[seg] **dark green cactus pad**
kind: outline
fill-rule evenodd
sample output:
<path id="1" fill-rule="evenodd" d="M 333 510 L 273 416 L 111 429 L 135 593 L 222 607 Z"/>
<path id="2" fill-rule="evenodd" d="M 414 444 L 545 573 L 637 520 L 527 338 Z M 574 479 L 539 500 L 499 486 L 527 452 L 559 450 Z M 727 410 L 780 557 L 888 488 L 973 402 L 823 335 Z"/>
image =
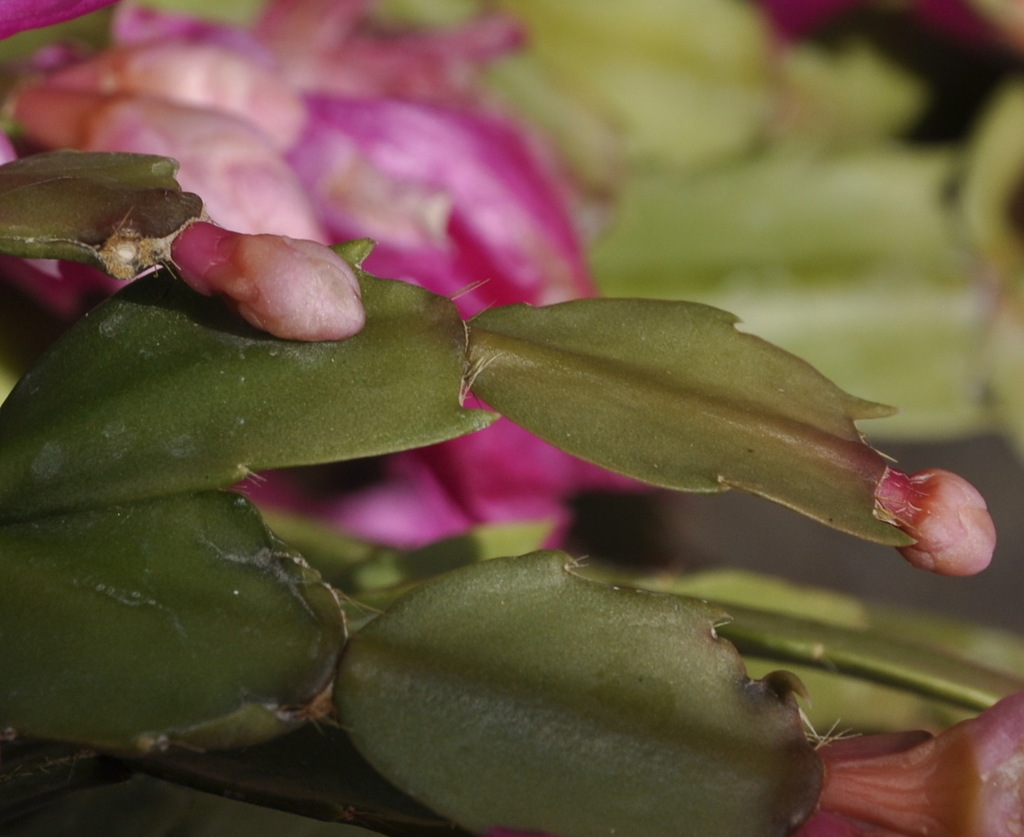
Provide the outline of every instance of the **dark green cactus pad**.
<path id="1" fill-rule="evenodd" d="M 140 752 L 178 742 L 204 747 L 237 746 L 268 739 L 323 710 L 315 702 L 332 681 L 344 631 L 336 597 L 313 570 L 269 533 L 254 507 L 237 494 L 216 492 L 108 508 L 0 527 L 0 727 L 22 735 L 76 742 L 107 750 Z"/>
<path id="2" fill-rule="evenodd" d="M 579 578 L 563 553 L 542 552 L 519 558 L 487 561 L 424 583 L 351 638 L 342 659 L 335 696 L 341 723 L 368 761 L 401 789 L 475 833 L 494 826 L 578 837 L 679 837 L 768 837 L 787 834 L 814 809 L 821 779 L 821 766 L 805 736 L 785 675 L 751 682 L 734 647 L 717 637 L 714 626 L 727 618 L 723 611 L 698 601 L 613 587 Z"/>
<path id="3" fill-rule="evenodd" d="M 200 196 L 182 191 L 176 181 L 177 162 L 166 157 L 111 152 L 87 153 L 65 150 L 32 155 L 0 166 L 0 252 L 25 258 L 57 258 L 90 264 L 120 279 L 130 279 L 145 268 L 169 260 L 171 239 L 184 227 L 203 216 L 203 204 Z"/>

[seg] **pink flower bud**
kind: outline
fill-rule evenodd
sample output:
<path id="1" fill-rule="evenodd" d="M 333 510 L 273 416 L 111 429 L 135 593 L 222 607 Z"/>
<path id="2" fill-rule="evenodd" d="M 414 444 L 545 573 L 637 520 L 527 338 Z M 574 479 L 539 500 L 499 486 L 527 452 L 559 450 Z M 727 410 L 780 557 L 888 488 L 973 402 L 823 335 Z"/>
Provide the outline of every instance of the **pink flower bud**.
<path id="1" fill-rule="evenodd" d="M 996 540 L 995 530 L 984 499 L 972 485 L 958 475 L 943 470 L 931 469 L 908 475 L 899 470 L 887 467 L 878 483 L 875 494 L 877 516 L 894 524 L 916 540 L 915 544 L 898 549 L 904 558 L 915 567 L 950 576 L 972 575 L 986 568 L 991 560 Z"/>
<path id="2" fill-rule="evenodd" d="M 1024 830 L 1024 691 L 1004 699 L 976 717 L 956 725 L 935 737 L 923 732 L 852 738 L 833 742 L 818 749 L 825 766 L 825 779 L 818 811 L 798 833 L 797 837 L 912 837 L 927 835 L 955 837 L 1010 837 Z"/>
<path id="3" fill-rule="evenodd" d="M 232 232 L 204 222 L 196 222 L 182 231 L 172 245 L 172 259 L 185 282 L 204 295 L 221 294 L 228 298 L 241 316 L 258 328 L 285 339 L 308 341 L 339 340 L 352 336 L 363 327 L 364 317 L 358 282 L 351 267 L 329 248 L 315 242 L 272 235 L 246 235 Z"/>

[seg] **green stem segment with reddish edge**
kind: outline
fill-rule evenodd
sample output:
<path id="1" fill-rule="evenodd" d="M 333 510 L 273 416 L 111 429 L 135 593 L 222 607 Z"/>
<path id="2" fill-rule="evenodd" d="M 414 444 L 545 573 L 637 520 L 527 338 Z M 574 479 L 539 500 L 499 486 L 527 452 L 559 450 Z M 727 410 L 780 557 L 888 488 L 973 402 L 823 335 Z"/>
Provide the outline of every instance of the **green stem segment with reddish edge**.
<path id="1" fill-rule="evenodd" d="M 940 469 L 928 469 L 911 475 L 887 466 L 876 488 L 877 516 L 892 523 L 915 539 L 915 544 L 899 548 L 900 553 L 913 566 L 943 575 L 958 576 L 972 575 L 986 568 L 991 560 L 996 540 L 995 530 L 984 499 L 972 485 L 957 475 Z"/>

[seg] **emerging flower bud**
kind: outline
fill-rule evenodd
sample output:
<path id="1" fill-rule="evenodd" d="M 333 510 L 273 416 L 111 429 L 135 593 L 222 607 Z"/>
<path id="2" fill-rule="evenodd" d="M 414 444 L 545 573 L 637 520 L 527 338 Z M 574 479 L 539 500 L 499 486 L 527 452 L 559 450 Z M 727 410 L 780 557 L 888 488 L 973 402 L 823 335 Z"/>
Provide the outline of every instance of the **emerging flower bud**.
<path id="1" fill-rule="evenodd" d="M 908 837 L 919 835 L 941 835 L 945 837 L 1008 837 L 1021 834 L 1024 810 L 1024 691 L 1007 697 L 973 719 L 962 722 L 934 737 L 924 732 L 860 737 L 835 741 L 818 749 L 825 766 L 825 782 L 817 812 L 796 837 Z"/>
<path id="2" fill-rule="evenodd" d="M 258 328 L 285 339 L 308 341 L 340 340 L 355 335 L 365 323 L 358 282 L 350 266 L 330 249 L 319 243 L 273 235 L 246 235 L 229 231 L 205 222 L 196 222 L 182 231 L 172 245 L 172 258 L 185 282 L 204 295 L 223 294 L 246 320 Z"/>
<path id="3" fill-rule="evenodd" d="M 887 467 L 876 487 L 877 516 L 894 524 L 916 540 L 915 544 L 900 549 L 901 554 L 913 566 L 940 574 L 955 576 L 971 575 L 981 571 L 990 563 L 996 540 L 994 526 L 983 497 L 971 484 L 957 475 L 943 470 L 931 469 L 908 475 L 899 470 Z"/>

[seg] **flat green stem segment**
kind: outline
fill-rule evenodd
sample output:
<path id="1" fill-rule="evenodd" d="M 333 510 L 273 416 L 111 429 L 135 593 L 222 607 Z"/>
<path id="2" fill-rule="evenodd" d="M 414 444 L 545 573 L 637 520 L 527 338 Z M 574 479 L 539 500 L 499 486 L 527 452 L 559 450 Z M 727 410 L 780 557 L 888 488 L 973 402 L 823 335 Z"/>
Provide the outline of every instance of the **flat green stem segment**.
<path id="1" fill-rule="evenodd" d="M 265 740 L 292 727 L 332 680 L 344 633 L 338 602 L 320 577 L 271 535 L 253 506 L 236 494 L 213 492 L 83 512 L 0 527 L 0 672 L 0 727 L 28 736 L 75 742 L 100 749 L 136 752 L 166 743 L 182 742 L 202 747 L 233 747 Z"/>
<path id="2" fill-rule="evenodd" d="M 596 837 L 614 833 L 620 837 L 741 837 L 789 834 L 817 804 L 821 766 L 805 739 L 797 709 L 780 676 L 751 682 L 735 649 L 714 634 L 723 612 L 694 600 L 610 587 L 578 577 L 563 553 L 544 552 L 475 564 L 421 584 L 349 639 L 334 692 L 340 723 L 369 762 L 398 787 L 475 834 L 498 824 L 518 831 Z"/>
<path id="3" fill-rule="evenodd" d="M 487 411 L 463 409 L 459 399 L 465 371 L 465 329 L 455 307 L 446 299 L 404 283 L 361 276 L 368 323 L 361 333 L 343 342 L 287 342 L 249 328 L 215 299 L 199 296 L 165 272 L 136 281 L 77 324 L 19 383 L 0 410 L 0 520 L 18 520 L 234 484 L 254 470 L 365 457 L 431 444 L 480 429 L 496 417 Z"/>
<path id="4" fill-rule="evenodd" d="M 198 195 L 182 192 L 175 179 L 178 163 L 166 157 L 121 153 L 87 153 L 59 151 L 34 155 L 0 166 L 0 253 L 27 258 L 55 258 L 88 263 L 119 278 L 129 279 L 145 268 L 169 258 L 169 241 L 182 227 L 202 216 L 203 204 Z"/>
<path id="5" fill-rule="evenodd" d="M 495 409 L 558 447 L 608 468 L 663 487 L 709 493 L 733 487 L 772 499 L 832 526 L 882 544 L 905 545 L 911 541 L 904 533 L 874 517 L 874 489 L 886 463 L 880 454 L 863 442 L 853 420 L 888 415 L 890 409 L 845 394 L 802 360 L 758 338 L 736 331 L 732 314 L 694 303 L 623 299 L 596 299 L 570 302 L 544 308 L 516 305 L 488 310 L 470 322 L 471 390 Z"/>

